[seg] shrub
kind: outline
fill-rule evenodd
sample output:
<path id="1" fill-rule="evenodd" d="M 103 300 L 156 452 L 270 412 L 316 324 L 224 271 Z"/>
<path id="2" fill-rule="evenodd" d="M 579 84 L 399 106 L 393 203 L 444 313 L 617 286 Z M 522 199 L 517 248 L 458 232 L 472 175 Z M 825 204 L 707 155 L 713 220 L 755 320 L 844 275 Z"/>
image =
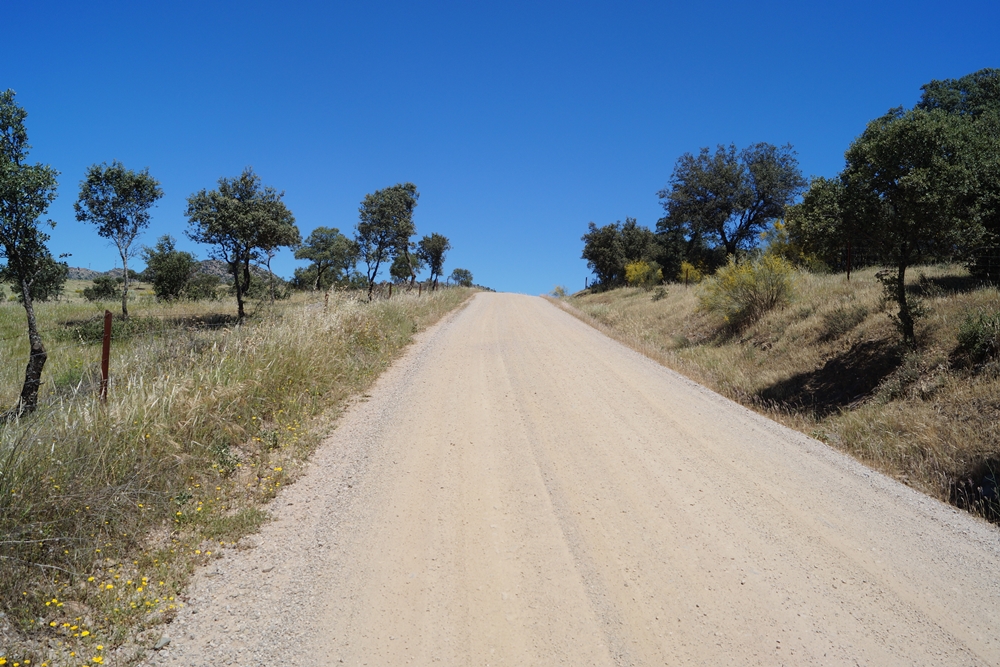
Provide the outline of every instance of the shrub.
<path id="1" fill-rule="evenodd" d="M 218 292 L 222 281 L 219 276 L 205 273 L 196 273 L 189 278 L 183 288 L 182 296 L 192 301 L 207 300 L 214 300 L 219 298 Z"/>
<path id="2" fill-rule="evenodd" d="M 646 289 L 650 289 L 661 282 L 663 278 L 662 271 L 657 264 L 641 260 L 628 263 L 625 266 L 625 271 L 626 281 L 629 286 L 640 287 Z"/>
<path id="3" fill-rule="evenodd" d="M 557 285 L 552 289 L 551 295 L 557 298 L 564 298 L 567 294 L 567 289 L 563 286 Z"/>
<path id="4" fill-rule="evenodd" d="M 967 358 L 973 363 L 981 363 L 997 355 L 1000 350 L 1000 312 L 991 314 L 981 312 L 967 316 L 961 325 L 957 337 L 959 345 L 958 352 Z"/>
<path id="5" fill-rule="evenodd" d="M 250 283 L 246 290 L 245 295 L 248 299 L 267 300 L 273 298 L 277 300 L 282 300 L 290 298 L 292 291 L 291 284 L 276 275 L 251 272 L 251 278 Z M 236 288 L 231 288 L 234 294 Z"/>
<path id="6" fill-rule="evenodd" d="M 153 248 L 145 247 L 143 251 L 147 267 L 145 272 L 146 277 L 152 284 L 157 299 L 169 301 L 180 298 L 197 265 L 197 261 L 191 253 L 176 250 L 174 239 L 168 235 L 161 236 Z"/>
<path id="7" fill-rule="evenodd" d="M 722 314 L 731 325 L 741 326 L 757 319 L 774 308 L 788 303 L 792 293 L 794 268 L 786 259 L 770 254 L 765 254 L 758 257 L 739 260 L 730 257 L 729 262 L 706 281 L 704 292 L 699 296 L 702 310 Z"/>
<path id="8" fill-rule="evenodd" d="M 83 296 L 89 301 L 112 301 L 121 297 L 122 292 L 121 281 L 111 276 L 99 276 L 94 278 L 92 287 L 83 288 Z"/>
<path id="9" fill-rule="evenodd" d="M 677 280 L 685 284 L 696 283 L 700 283 L 703 278 L 703 275 L 701 270 L 691 263 L 687 261 L 683 261 L 681 264 L 681 268 L 677 276 Z"/>

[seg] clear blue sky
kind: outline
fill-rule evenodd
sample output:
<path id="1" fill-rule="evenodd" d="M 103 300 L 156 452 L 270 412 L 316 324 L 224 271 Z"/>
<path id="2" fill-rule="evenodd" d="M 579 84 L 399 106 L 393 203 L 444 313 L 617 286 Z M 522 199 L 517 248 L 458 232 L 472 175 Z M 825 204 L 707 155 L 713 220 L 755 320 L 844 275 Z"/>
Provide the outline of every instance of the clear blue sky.
<path id="1" fill-rule="evenodd" d="M 602 224 L 632 216 L 651 227 L 662 213 L 656 193 L 666 184 L 678 155 L 721 143 L 793 143 L 805 175 L 836 175 L 847 146 L 869 120 L 898 105 L 913 106 L 923 83 L 1000 65 L 1000 4 L 996 0 L 965 2 L 704 2 L 610 3 L 165 2 L 4 2 L 4 52 L 0 66 L 0 88 L 13 88 L 26 111 L 33 158 L 60 170 L 60 196 L 49 211 L 58 224 L 49 243 L 54 253 L 71 252 L 70 264 L 106 271 L 117 263 L 116 251 L 73 217 L 72 206 L 87 165 L 117 159 L 134 169 L 148 167 L 165 189 L 143 243 L 169 232 L 203 259 L 209 251 L 184 239 L 186 196 L 252 164 L 265 183 L 282 190 L 303 234 L 322 224 L 351 233 L 364 194 L 398 182 L 413 181 L 422 193 L 415 217 L 419 234 L 441 232 L 453 241 L 445 268 L 468 267 L 478 282 L 502 290 L 540 294 L 559 284 L 578 289 L 588 274 L 579 240 L 590 220 Z M 289 277 L 297 263 L 287 251 L 273 263 L 278 273 Z"/>

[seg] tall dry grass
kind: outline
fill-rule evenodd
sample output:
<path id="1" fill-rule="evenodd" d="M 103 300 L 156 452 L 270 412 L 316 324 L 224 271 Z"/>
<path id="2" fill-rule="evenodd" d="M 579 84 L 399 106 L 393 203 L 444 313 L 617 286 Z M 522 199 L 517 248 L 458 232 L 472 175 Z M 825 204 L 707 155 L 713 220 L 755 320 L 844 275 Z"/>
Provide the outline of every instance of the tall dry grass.
<path id="1" fill-rule="evenodd" d="M 239 328 L 229 321 L 229 303 L 159 305 L 139 300 L 131 309 L 133 323 L 113 345 L 111 386 L 106 406 L 97 399 L 99 344 L 90 331 L 98 306 L 76 303 L 42 304 L 38 311 L 50 351 L 40 409 L 28 418 L 0 429 L 0 599 L 5 617 L 0 618 L 0 658 L 56 665 L 114 655 L 125 665 L 149 645 L 155 626 L 175 614 L 190 569 L 256 528 L 265 517 L 259 506 L 295 477 L 339 406 L 369 385 L 416 333 L 467 299 L 472 290 L 444 289 L 429 295 L 402 294 L 370 304 L 350 295 L 332 295 L 327 309 L 320 296 L 300 295 L 295 302 L 262 307 L 256 318 Z M 23 341 L 11 337 L 1 343 L 5 360 L 1 400 L 10 402 L 20 387 L 16 367 L 27 354 Z M 20 312 L 16 304 L 0 305 L 0 337 L 17 327 Z"/>
<path id="2" fill-rule="evenodd" d="M 907 288 L 922 303 L 927 315 L 917 321 L 917 351 L 904 350 L 892 320 L 893 304 L 885 302 L 875 269 L 854 272 L 849 283 L 844 274 L 824 275 L 801 273 L 795 278 L 795 291 L 791 305 L 771 311 L 742 329 L 732 329 L 721 317 L 699 309 L 700 286 L 671 285 L 656 301 L 642 290 L 622 289 L 596 294 L 579 294 L 568 301 L 582 318 L 643 353 L 717 391 L 805 433 L 810 434 L 931 495 L 997 519 L 1000 506 L 989 502 L 1000 467 L 1000 367 L 995 361 L 973 367 L 961 362 L 958 332 L 971 315 L 1000 312 L 1000 292 L 994 287 L 975 284 L 961 266 L 941 265 L 915 268 Z"/>

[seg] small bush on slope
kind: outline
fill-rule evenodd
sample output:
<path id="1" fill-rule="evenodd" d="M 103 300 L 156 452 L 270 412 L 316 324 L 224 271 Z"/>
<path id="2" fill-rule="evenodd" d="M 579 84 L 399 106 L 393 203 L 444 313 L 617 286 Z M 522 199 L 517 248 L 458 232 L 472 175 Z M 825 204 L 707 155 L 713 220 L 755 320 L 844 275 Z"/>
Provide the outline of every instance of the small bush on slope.
<path id="1" fill-rule="evenodd" d="M 705 281 L 704 290 L 701 296 L 701 307 L 707 311 L 720 314 L 734 327 L 739 328 L 758 319 L 773 308 L 789 303 L 792 294 L 794 267 L 786 260 L 776 255 L 765 254 L 759 257 L 736 260 L 730 256 L 729 263 Z"/>

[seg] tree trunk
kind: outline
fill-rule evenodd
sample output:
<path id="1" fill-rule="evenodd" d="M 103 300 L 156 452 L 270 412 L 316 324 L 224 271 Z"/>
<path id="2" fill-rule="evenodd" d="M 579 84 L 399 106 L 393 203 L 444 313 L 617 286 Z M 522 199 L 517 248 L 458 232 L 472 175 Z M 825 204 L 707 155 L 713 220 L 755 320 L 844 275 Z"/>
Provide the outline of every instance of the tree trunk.
<path id="1" fill-rule="evenodd" d="M 47 354 L 38 331 L 29 284 L 21 280 L 21 287 L 23 302 L 27 317 L 30 348 L 29 359 L 26 367 L 25 378 L 17 405 L 0 416 L 0 421 L 9 421 L 34 411 L 37 407 L 38 395 L 41 383 L 42 372 L 47 359 Z"/>
<path id="2" fill-rule="evenodd" d="M 127 259 L 125 253 L 121 254 L 123 265 L 123 281 L 122 304 L 123 319 L 127 320 L 129 316 L 127 308 L 128 286 L 129 274 L 128 276 Z"/>
<path id="3" fill-rule="evenodd" d="M 374 266 L 374 271 L 369 270 L 369 281 L 368 300 L 370 303 L 373 299 L 373 295 L 375 280 L 377 276 L 380 265 L 380 261 L 377 261 Z"/>
<path id="4" fill-rule="evenodd" d="M 268 253 L 267 258 L 267 269 L 269 274 L 270 294 L 270 302 L 273 307 L 275 300 L 274 275 L 272 271 L 271 272 L 270 262 L 272 258 L 272 254 Z"/>
<path id="5" fill-rule="evenodd" d="M 898 266 L 896 290 L 896 299 L 899 306 L 898 318 L 899 318 L 901 332 L 905 343 L 911 349 L 915 347 L 914 321 L 912 315 L 907 299 L 905 287 L 905 275 L 907 263 L 901 260 Z"/>
<path id="6" fill-rule="evenodd" d="M 235 260 L 232 265 L 232 271 L 234 279 L 234 287 L 236 295 L 238 307 L 238 323 L 242 323 L 245 317 L 245 314 L 243 298 L 243 283 L 241 283 L 240 268 L 241 260 Z M 248 274 L 248 267 L 243 273 Z"/>
<path id="7" fill-rule="evenodd" d="M 410 278 L 409 289 L 413 289 L 412 288 L 416 281 L 416 276 L 411 259 L 408 248 L 404 248 L 404 254 L 410 274 Z"/>

